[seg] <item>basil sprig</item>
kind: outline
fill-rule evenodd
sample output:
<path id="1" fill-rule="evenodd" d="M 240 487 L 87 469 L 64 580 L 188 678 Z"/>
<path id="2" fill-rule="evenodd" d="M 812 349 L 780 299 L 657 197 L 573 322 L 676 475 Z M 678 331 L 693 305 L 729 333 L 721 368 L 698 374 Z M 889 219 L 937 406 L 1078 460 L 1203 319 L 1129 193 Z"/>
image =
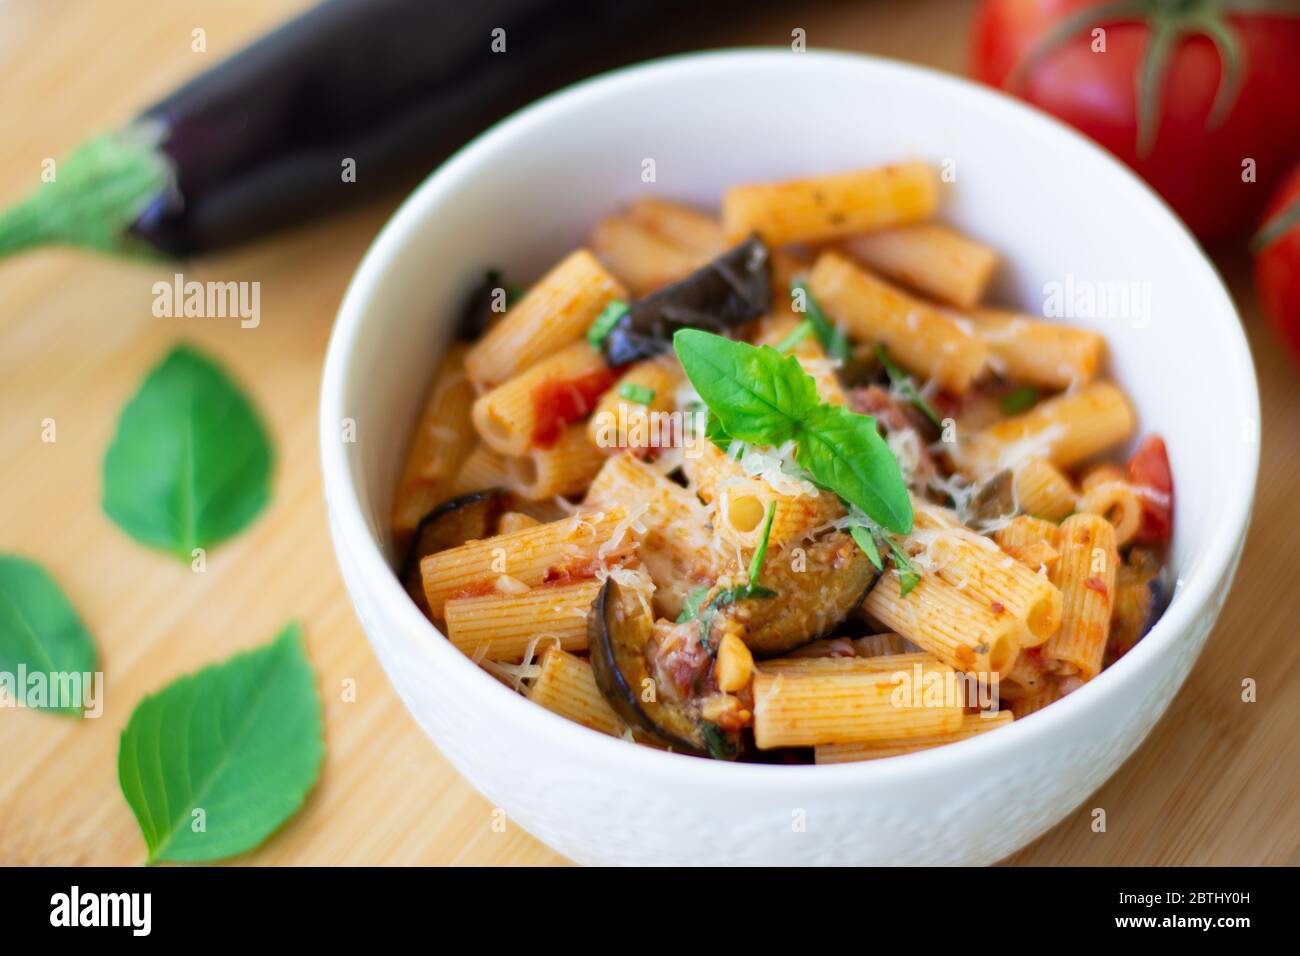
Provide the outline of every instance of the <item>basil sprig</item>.
<path id="1" fill-rule="evenodd" d="M 769 346 L 757 347 L 696 329 L 683 329 L 674 334 L 674 347 L 689 379 L 725 434 L 732 439 L 775 447 L 792 440 L 797 444 L 796 460 L 817 485 L 835 493 L 883 527 L 900 535 L 910 532 L 912 525 L 911 503 L 897 460 L 878 432 L 873 418 L 820 402 L 814 381 L 791 355 L 784 355 Z"/>
<path id="2" fill-rule="evenodd" d="M 769 599 L 776 596 L 777 592 L 758 583 L 767 552 L 771 529 L 776 508 L 776 502 L 771 502 L 767 509 L 759 540 L 749 566 L 747 583 L 719 591 L 706 605 L 701 606 L 708 592 L 707 587 L 691 592 L 687 599 L 686 606 L 677 619 L 678 623 L 691 620 L 698 616 L 700 621 L 699 636 L 700 644 L 707 649 L 710 645 L 710 634 L 713 621 L 720 610 L 743 599 Z"/>
<path id="3" fill-rule="evenodd" d="M 802 311 L 829 358 L 843 361 L 849 357 L 850 349 L 847 337 L 827 317 L 803 280 L 795 280 L 791 285 L 792 308 L 798 304 L 798 297 L 802 295 L 804 309 L 795 311 Z"/>
<path id="4" fill-rule="evenodd" d="M 923 412 L 930 421 L 938 428 L 943 428 L 941 418 L 916 387 L 911 378 L 898 367 L 889 356 L 884 346 L 878 343 L 875 347 L 875 352 L 886 372 L 892 385 L 906 395 L 910 403 Z"/>

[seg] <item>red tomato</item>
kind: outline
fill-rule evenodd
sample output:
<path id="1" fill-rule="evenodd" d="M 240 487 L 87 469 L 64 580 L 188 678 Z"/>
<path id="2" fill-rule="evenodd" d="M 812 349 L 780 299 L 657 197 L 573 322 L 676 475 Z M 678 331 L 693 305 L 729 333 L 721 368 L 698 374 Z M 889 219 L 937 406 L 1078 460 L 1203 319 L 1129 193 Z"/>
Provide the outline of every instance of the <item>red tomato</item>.
<path id="1" fill-rule="evenodd" d="M 1255 223 L 1266 198 L 1300 151 L 1300 18 L 1229 14 L 1224 0 L 1179 5 L 1163 0 L 1133 0 L 1134 14 L 1092 20 L 1087 9 L 1115 5 L 1097 0 L 985 0 L 978 12 L 972 38 L 973 71 L 980 80 L 1008 90 L 1064 120 L 1100 143 L 1142 175 L 1170 204 L 1202 241 L 1210 242 L 1242 232 Z M 1156 15 L 1185 18 L 1186 31 L 1178 34 L 1160 71 L 1159 95 L 1150 99 L 1157 113 L 1152 143 L 1139 145 L 1138 75 L 1153 34 L 1148 25 Z M 1236 39 L 1241 54 L 1239 86 L 1221 117 L 1212 116 L 1216 94 L 1225 76 L 1224 61 L 1213 41 L 1193 24 L 1192 16 L 1215 15 Z M 1061 44 L 1037 47 L 1058 26 L 1075 13 L 1082 18 Z M 1243 164 L 1252 159 L 1257 181 L 1243 182 Z M 1104 29 L 1104 52 L 1094 52 L 1094 28 Z M 1032 65 L 1021 62 L 1036 46 L 1041 54 Z"/>
<path id="2" fill-rule="evenodd" d="M 1158 435 L 1150 435 L 1142 442 L 1128 463 L 1129 483 L 1142 490 L 1138 497 L 1142 507 L 1141 523 L 1135 539 L 1139 544 L 1161 544 L 1171 537 L 1173 517 L 1173 481 L 1165 444 Z"/>
<path id="3" fill-rule="evenodd" d="M 1265 243 L 1257 252 L 1255 263 L 1256 286 L 1265 311 L 1282 338 L 1290 348 L 1296 361 L 1300 363 L 1300 165 L 1284 183 L 1269 207 L 1260 237 Z M 1272 234 L 1279 228 L 1286 226 L 1277 235 Z"/>

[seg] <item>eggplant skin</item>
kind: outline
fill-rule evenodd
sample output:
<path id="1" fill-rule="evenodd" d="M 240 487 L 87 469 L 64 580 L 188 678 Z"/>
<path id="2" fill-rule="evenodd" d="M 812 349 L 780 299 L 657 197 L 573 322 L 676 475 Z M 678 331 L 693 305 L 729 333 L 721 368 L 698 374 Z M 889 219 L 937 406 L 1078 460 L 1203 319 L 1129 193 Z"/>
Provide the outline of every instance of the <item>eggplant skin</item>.
<path id="1" fill-rule="evenodd" d="M 772 599 L 739 601 L 720 611 L 714 619 L 711 629 L 716 636 L 730 629 L 744 641 L 756 658 L 779 656 L 813 640 L 829 636 L 861 604 L 880 575 L 847 533 L 835 532 L 806 547 L 806 568 L 796 572 L 786 556 L 767 562 L 761 583 L 778 594 Z"/>
<path id="2" fill-rule="evenodd" d="M 667 747 L 701 756 L 709 756 L 703 726 L 688 715 L 682 708 L 657 693 L 655 701 L 643 701 L 642 694 L 645 680 L 652 679 L 646 657 L 647 644 L 652 634 L 653 620 L 644 611 L 635 595 L 624 593 L 624 589 L 612 578 L 607 580 L 594 601 L 588 616 L 588 651 L 598 687 L 615 712 L 629 725 Z"/>
<path id="3" fill-rule="evenodd" d="M 424 594 L 420 570 L 420 560 L 431 554 L 461 545 L 470 540 L 486 538 L 495 533 L 501 514 L 510 509 L 513 499 L 509 492 L 495 488 L 463 495 L 438 505 L 422 518 L 415 531 L 403 561 L 399 575 L 409 594 L 427 615 L 431 613 Z"/>
<path id="4" fill-rule="evenodd" d="M 756 235 L 721 255 L 694 273 L 633 303 L 607 335 L 602 345 L 607 362 L 612 367 L 663 353 L 671 347 L 673 333 L 682 328 L 698 328 L 720 333 L 766 314 L 772 305 L 770 251 Z"/>

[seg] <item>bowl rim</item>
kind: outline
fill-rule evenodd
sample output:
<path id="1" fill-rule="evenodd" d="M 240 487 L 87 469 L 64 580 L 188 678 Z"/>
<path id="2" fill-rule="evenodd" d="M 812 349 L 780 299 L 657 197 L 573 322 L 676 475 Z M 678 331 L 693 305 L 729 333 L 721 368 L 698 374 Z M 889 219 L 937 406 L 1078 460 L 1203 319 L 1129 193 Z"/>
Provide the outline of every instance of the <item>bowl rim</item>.
<path id="1" fill-rule="evenodd" d="M 369 246 L 346 289 L 329 340 L 321 384 L 319 432 L 323 486 L 337 560 L 344 541 L 362 585 L 376 591 L 375 599 L 392 609 L 407 640 L 418 634 L 446 679 L 463 682 L 508 721 L 528 722 L 529 731 L 570 752 L 574 759 L 616 770 L 720 784 L 746 782 L 792 792 L 816 783 L 842 786 L 929 776 L 982 762 L 997 748 L 1025 748 L 1078 721 L 1083 712 L 1125 684 L 1138 680 L 1211 603 L 1221 582 L 1231 573 L 1250 518 L 1259 462 L 1259 393 L 1253 363 L 1239 316 L 1214 264 L 1166 203 L 1132 171 L 1097 144 L 1050 115 L 994 89 L 959 76 L 899 60 L 848 51 L 814 50 L 796 54 L 780 46 L 712 49 L 654 59 L 599 74 L 546 95 L 492 125 L 440 164 L 404 199 Z M 504 147 L 511 139 L 549 122 L 552 116 L 688 70 L 704 79 L 739 68 L 804 69 L 809 63 L 938 88 L 954 109 L 975 108 L 1003 115 L 1036 137 L 1069 141 L 1080 162 L 1100 165 L 1114 185 L 1116 202 L 1151 206 L 1171 241 L 1184 243 L 1207 271 L 1216 293 L 1204 310 L 1226 325 L 1231 353 L 1223 357 L 1245 420 L 1256 429 L 1231 475 L 1233 487 L 1219 488 L 1230 500 L 1228 516 L 1214 529 L 1193 577 L 1179 578 L 1169 606 L 1147 635 L 1119 661 L 1066 697 L 991 734 L 982 734 L 941 747 L 881 760 L 827 765 L 778 765 L 716 761 L 634 745 L 577 724 L 538 706 L 496 680 L 456 649 L 410 600 L 367 525 L 343 443 L 337 440 L 345 387 L 353 369 L 351 358 L 375 288 L 409 234 L 420 228 L 459 181 L 473 176 L 479 159 Z M 344 569 L 346 589 L 358 587 Z"/>

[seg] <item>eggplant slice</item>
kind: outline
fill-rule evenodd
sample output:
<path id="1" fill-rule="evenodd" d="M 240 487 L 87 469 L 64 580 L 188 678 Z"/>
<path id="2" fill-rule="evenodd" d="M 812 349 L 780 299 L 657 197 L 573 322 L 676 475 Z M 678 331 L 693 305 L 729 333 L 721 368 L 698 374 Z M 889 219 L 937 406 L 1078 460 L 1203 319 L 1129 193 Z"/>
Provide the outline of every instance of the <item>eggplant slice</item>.
<path id="1" fill-rule="evenodd" d="M 513 498 L 509 492 L 496 488 L 463 495 L 438 505 L 421 519 L 414 533 L 403 562 L 400 577 L 408 593 L 426 615 L 431 613 L 424 592 L 420 571 L 420 560 L 428 555 L 495 534 L 501 515 L 512 508 Z"/>
<path id="2" fill-rule="evenodd" d="M 607 364 L 613 367 L 666 352 L 671 346 L 673 333 L 682 328 L 699 328 L 719 333 L 764 315 L 771 307 L 770 254 L 765 244 L 755 236 L 723 254 L 692 274 L 633 303 L 602 341 Z"/>
<path id="3" fill-rule="evenodd" d="M 761 582 L 767 588 L 776 592 L 776 598 L 743 600 L 730 604 L 718 611 L 712 620 L 713 644 L 725 629 L 735 631 L 757 658 L 780 656 L 808 642 L 831 635 L 862 602 L 879 576 L 867 557 L 847 533 L 835 532 L 805 547 L 806 563 L 801 571 L 795 570 L 787 556 L 766 563 Z"/>
<path id="4" fill-rule="evenodd" d="M 588 615 L 588 651 L 598 687 L 616 712 L 630 726 L 664 746 L 683 752 L 726 759 L 734 757 L 738 747 L 717 726 L 692 715 L 689 702 L 672 700 L 663 692 L 653 693 L 653 700 L 646 700 L 645 688 L 656 686 L 647 655 L 654 626 L 653 618 L 635 592 L 610 578 L 601 589 Z"/>

